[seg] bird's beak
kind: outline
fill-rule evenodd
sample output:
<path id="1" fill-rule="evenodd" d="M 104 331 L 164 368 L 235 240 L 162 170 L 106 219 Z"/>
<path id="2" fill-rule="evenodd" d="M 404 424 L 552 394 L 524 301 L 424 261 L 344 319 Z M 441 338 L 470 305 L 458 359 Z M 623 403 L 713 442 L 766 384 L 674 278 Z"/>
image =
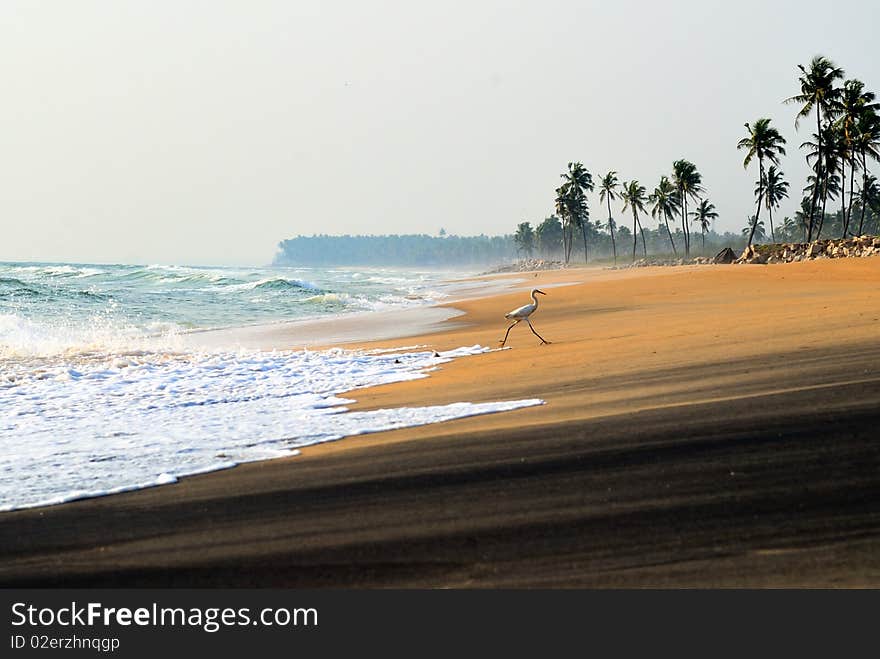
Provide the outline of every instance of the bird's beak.
<path id="1" fill-rule="evenodd" d="M 540 290 L 536 290 L 535 292 L 543 295 L 547 295 L 547 294 Z"/>

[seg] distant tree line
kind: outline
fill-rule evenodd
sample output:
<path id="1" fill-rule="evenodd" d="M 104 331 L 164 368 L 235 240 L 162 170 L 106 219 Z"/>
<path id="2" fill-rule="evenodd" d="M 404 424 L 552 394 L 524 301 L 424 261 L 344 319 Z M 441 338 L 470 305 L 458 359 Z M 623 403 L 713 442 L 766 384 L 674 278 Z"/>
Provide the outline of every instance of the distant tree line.
<path id="1" fill-rule="evenodd" d="M 630 243 L 635 238 L 641 254 L 662 257 L 684 256 L 682 252 L 674 251 L 672 245 L 685 245 L 686 238 L 680 226 L 670 230 L 664 223 L 656 228 L 640 227 L 635 235 L 629 227 L 622 225 L 615 227 L 615 240 L 607 230 L 607 224 L 599 221 L 585 222 L 577 227 L 582 239 L 569 242 L 565 239 L 563 225 L 557 215 L 551 215 L 534 227 L 528 222 L 519 223 L 513 238 L 521 258 L 536 257 L 563 260 L 568 257 L 570 261 L 613 262 L 616 242 Z M 715 254 L 726 246 L 740 251 L 746 245 L 747 237 L 729 232 L 719 233 L 708 227 L 701 235 L 703 239 L 697 251 L 707 255 Z M 583 244 L 585 234 L 587 247 L 586 253 Z"/>
<path id="2" fill-rule="evenodd" d="M 441 229 L 440 236 L 422 234 L 402 235 L 344 235 L 340 236 L 324 235 L 300 236 L 279 242 L 279 251 L 274 261 L 276 265 L 298 265 L 315 266 L 338 265 L 371 266 L 465 266 L 495 264 L 515 259 L 518 253 L 512 235 L 494 236 L 466 236 L 448 235 Z"/>

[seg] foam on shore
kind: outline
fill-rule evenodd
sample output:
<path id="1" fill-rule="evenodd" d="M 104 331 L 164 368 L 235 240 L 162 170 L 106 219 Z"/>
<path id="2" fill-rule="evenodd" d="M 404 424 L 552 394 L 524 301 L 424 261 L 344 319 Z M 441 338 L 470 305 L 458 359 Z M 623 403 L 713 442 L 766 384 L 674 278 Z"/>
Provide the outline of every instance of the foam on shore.
<path id="1" fill-rule="evenodd" d="M 455 358 L 482 354 L 490 350 L 477 345 L 438 354 L 432 352 L 288 351 L 259 352 L 255 351 L 174 353 L 146 352 L 124 356 L 94 355 L 73 362 L 23 365 L 13 378 L 0 381 L 0 510 L 7 511 L 173 482 L 181 476 L 226 468 L 239 463 L 295 454 L 300 447 L 352 436 L 543 404 L 539 399 L 481 403 L 459 402 L 448 405 L 348 412 L 341 394 L 352 389 L 425 378 L 429 371 Z"/>

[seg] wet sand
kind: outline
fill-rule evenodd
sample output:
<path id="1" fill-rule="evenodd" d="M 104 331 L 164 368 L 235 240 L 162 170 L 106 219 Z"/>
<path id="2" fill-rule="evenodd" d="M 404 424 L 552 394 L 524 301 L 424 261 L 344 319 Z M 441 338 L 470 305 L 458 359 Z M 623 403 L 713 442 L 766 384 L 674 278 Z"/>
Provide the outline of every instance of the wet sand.
<path id="1" fill-rule="evenodd" d="M 506 350 L 452 362 L 427 379 L 354 392 L 359 408 L 542 397 L 546 406 L 343 440 L 307 449 L 297 458 L 244 465 L 228 471 L 187 478 L 174 485 L 0 516 L 0 584 L 42 586 L 513 587 L 628 586 L 880 586 L 880 258 L 763 266 L 719 266 L 537 273 L 527 279 L 548 292 L 534 318 L 535 328 L 553 343 L 542 347 L 526 326 L 515 327 Z M 505 332 L 504 312 L 529 300 L 521 290 L 454 304 L 465 312 L 440 332 L 358 346 L 429 345 L 437 349 L 496 343 Z"/>

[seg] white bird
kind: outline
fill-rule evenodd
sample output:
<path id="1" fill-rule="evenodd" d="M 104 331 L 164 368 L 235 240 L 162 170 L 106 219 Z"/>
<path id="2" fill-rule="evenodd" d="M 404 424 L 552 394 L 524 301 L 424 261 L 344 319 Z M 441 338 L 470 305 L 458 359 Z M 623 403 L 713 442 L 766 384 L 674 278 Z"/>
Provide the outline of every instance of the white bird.
<path id="1" fill-rule="evenodd" d="M 510 330 L 521 321 L 525 320 L 534 334 L 541 340 L 542 344 L 547 344 L 551 343 L 547 341 L 536 332 L 529 319 L 529 317 L 538 309 L 538 301 L 535 294 L 547 295 L 539 289 L 534 289 L 531 293 L 532 303 L 513 310 L 505 314 L 505 318 L 515 320 L 507 329 L 504 339 L 500 342 L 502 347 L 504 346 L 508 337 Z"/>

